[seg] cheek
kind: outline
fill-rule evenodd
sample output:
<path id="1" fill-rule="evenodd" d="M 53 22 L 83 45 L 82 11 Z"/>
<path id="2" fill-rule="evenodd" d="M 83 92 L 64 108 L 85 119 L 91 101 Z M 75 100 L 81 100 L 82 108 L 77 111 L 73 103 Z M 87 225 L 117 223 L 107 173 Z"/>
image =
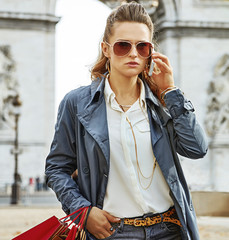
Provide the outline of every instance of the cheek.
<path id="1" fill-rule="evenodd" d="M 120 64 L 120 59 L 117 59 L 117 56 L 111 54 L 110 57 L 110 63 L 111 65 L 115 65 L 115 66 L 119 64 Z"/>
<path id="2" fill-rule="evenodd" d="M 145 68 L 147 63 L 148 63 L 148 59 L 142 59 L 141 63 L 140 64 L 141 67 L 143 71 L 144 69 Z"/>

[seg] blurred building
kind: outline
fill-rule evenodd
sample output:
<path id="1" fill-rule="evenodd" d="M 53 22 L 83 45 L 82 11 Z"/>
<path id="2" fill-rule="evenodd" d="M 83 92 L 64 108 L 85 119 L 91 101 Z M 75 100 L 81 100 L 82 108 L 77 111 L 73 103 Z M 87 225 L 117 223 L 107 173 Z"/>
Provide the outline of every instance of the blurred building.
<path id="1" fill-rule="evenodd" d="M 185 94 L 193 103 L 199 121 L 206 131 L 209 138 L 209 150 L 207 156 L 203 159 L 199 161 L 193 161 L 181 158 L 184 171 L 191 189 L 198 190 L 229 191 L 229 177 L 228 173 L 229 169 L 229 39 L 229 0 L 160 0 L 156 1 L 148 0 L 139 0 L 147 9 L 155 25 L 155 35 L 158 45 L 157 50 L 168 56 L 174 69 L 174 76 L 176 84 L 183 90 Z M 104 3 L 113 8 L 125 1 L 102 0 Z"/>
<path id="2" fill-rule="evenodd" d="M 22 102 L 19 121 L 19 150 L 23 153 L 19 155 L 19 173 L 21 173 L 23 183 L 29 184 L 29 177 L 43 176 L 44 172 L 44 160 L 48 152 L 53 132 L 54 120 L 54 86 L 55 42 L 55 26 L 59 19 L 55 15 L 55 10 L 56 0 L 23 0 L 17 1 L 1 0 L 0 7 L 0 164 L 1 168 L 0 183 L 0 188 L 7 184 L 11 184 L 13 180 L 14 166 L 14 157 L 11 153 L 13 148 L 15 135 L 15 126 L 12 102 L 15 96 L 19 95 Z"/>
<path id="3" fill-rule="evenodd" d="M 173 67 L 176 85 L 180 87 L 188 98 L 193 102 L 199 121 L 206 130 L 210 143 L 209 151 L 206 157 L 199 161 L 193 161 L 181 158 L 182 164 L 191 190 L 204 190 L 229 191 L 229 177 L 227 173 L 229 169 L 229 46 L 228 42 L 229 36 L 229 0 L 139 0 L 147 9 L 155 24 L 155 37 L 158 43 L 157 50 L 167 55 Z M 14 121 L 12 107 L 12 99 L 19 93 L 22 103 L 19 124 L 19 146 L 23 153 L 19 157 L 19 170 L 25 185 L 30 177 L 42 176 L 44 171 L 44 160 L 48 152 L 53 133 L 54 119 L 54 74 L 55 52 L 55 26 L 59 19 L 55 15 L 56 0 L 25 0 L 17 1 L 1 0 L 0 10 L 0 153 L 1 174 L 0 179 L 0 187 L 7 183 L 12 183 L 14 167 L 14 156 L 10 153 L 14 143 Z M 112 8 L 121 4 L 122 0 L 100 0 Z"/>
<path id="4" fill-rule="evenodd" d="M 193 102 L 200 123 L 204 126 L 209 138 L 209 151 L 207 155 L 203 160 L 194 162 L 189 160 L 183 160 L 183 166 L 191 188 L 192 190 L 204 190 L 229 191 L 228 181 L 229 177 L 227 173 L 229 169 L 229 74 L 229 46 L 228 42 L 229 34 L 229 1 L 219 0 L 192 0 L 174 1 L 164 0 L 159 2 L 157 10 L 152 16 L 158 31 L 158 41 L 161 49 L 170 59 L 174 68 L 174 75 L 176 83 Z"/>

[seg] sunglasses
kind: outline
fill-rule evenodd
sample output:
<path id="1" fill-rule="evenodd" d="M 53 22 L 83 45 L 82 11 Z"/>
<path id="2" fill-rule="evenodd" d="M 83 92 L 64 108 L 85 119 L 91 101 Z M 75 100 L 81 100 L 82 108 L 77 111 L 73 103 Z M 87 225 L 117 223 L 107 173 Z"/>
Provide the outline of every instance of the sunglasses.
<path id="1" fill-rule="evenodd" d="M 152 43 L 148 42 L 139 42 L 135 44 L 130 43 L 132 42 L 126 41 L 122 41 L 118 40 L 112 45 L 106 42 L 105 43 L 111 47 L 113 47 L 113 51 L 116 56 L 123 57 L 129 54 L 132 49 L 133 45 L 135 45 L 137 51 L 140 56 L 144 58 L 148 58 L 150 57 L 154 47 Z"/>

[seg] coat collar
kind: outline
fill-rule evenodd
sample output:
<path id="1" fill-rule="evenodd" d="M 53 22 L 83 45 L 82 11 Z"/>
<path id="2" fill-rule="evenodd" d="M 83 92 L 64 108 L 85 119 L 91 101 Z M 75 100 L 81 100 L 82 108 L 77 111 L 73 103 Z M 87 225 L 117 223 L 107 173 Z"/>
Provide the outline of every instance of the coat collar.
<path id="1" fill-rule="evenodd" d="M 148 85 L 145 81 L 143 81 L 145 88 L 145 98 L 149 108 L 152 110 L 153 109 L 154 111 L 152 111 L 152 116 L 156 121 L 155 113 L 155 107 L 156 107 L 163 125 L 166 125 L 169 119 L 170 121 L 171 117 L 167 109 L 164 107 L 162 105 L 158 99 L 153 93 Z M 108 73 L 109 72 L 106 72 L 103 77 L 93 81 L 91 84 L 91 97 L 87 107 L 94 103 L 99 101 L 100 99 L 104 97 L 105 80 Z"/>
<path id="2" fill-rule="evenodd" d="M 155 105 L 159 107 L 161 105 L 159 101 L 155 96 L 148 85 L 145 81 L 143 81 L 145 88 L 145 96 L 146 100 L 150 101 L 151 102 Z"/>
<path id="3" fill-rule="evenodd" d="M 91 86 L 91 98 L 88 105 L 90 105 L 95 102 L 98 102 L 101 97 L 103 96 L 105 84 L 105 80 L 106 76 L 105 76 L 101 78 L 102 79 L 98 78 L 96 80 L 92 81 Z"/>
<path id="4" fill-rule="evenodd" d="M 104 89 L 105 85 L 105 81 L 106 75 L 109 73 L 105 73 L 104 77 L 96 79 L 97 80 L 92 81 L 91 86 L 91 98 L 89 104 L 89 105 L 99 100 L 101 96 L 103 96 Z M 147 100 L 151 102 L 155 105 L 159 107 L 161 105 L 159 101 L 152 92 L 148 85 L 145 81 L 143 81 L 145 88 L 145 96 L 146 100 Z"/>
<path id="5" fill-rule="evenodd" d="M 146 82 L 144 82 L 145 87 L 146 99 L 147 102 L 149 107 L 151 110 L 153 109 L 152 113 L 152 117 L 156 120 L 155 116 L 155 109 L 160 119 L 161 123 L 165 126 L 167 123 L 171 118 L 171 116 L 167 108 L 163 107 L 163 106 L 158 99 L 152 92 L 150 88 Z"/>

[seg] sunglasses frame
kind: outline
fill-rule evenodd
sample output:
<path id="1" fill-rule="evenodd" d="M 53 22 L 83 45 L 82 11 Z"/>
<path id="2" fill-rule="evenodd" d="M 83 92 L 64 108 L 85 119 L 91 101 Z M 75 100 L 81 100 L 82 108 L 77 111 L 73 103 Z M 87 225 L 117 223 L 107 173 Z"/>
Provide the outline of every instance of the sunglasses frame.
<path id="1" fill-rule="evenodd" d="M 151 53 L 149 56 L 145 57 L 142 56 L 139 52 L 137 48 L 137 45 L 142 43 L 146 43 L 151 45 L 152 52 L 153 52 L 154 46 L 154 44 L 150 42 L 146 41 L 140 41 L 136 43 L 133 43 L 127 40 L 117 40 L 117 41 L 116 40 L 112 46 L 110 43 L 109 43 L 105 41 L 103 42 L 105 43 L 109 46 L 113 48 L 112 49 L 115 55 L 119 57 L 124 57 L 128 55 L 131 51 L 133 47 L 133 45 L 134 45 L 137 51 L 138 55 L 145 59 L 149 58 L 151 57 Z M 117 42 L 118 44 L 120 42 L 129 43 L 131 46 L 130 50 L 124 55 L 120 56 L 116 54 L 115 54 L 114 50 L 114 46 Z"/>

